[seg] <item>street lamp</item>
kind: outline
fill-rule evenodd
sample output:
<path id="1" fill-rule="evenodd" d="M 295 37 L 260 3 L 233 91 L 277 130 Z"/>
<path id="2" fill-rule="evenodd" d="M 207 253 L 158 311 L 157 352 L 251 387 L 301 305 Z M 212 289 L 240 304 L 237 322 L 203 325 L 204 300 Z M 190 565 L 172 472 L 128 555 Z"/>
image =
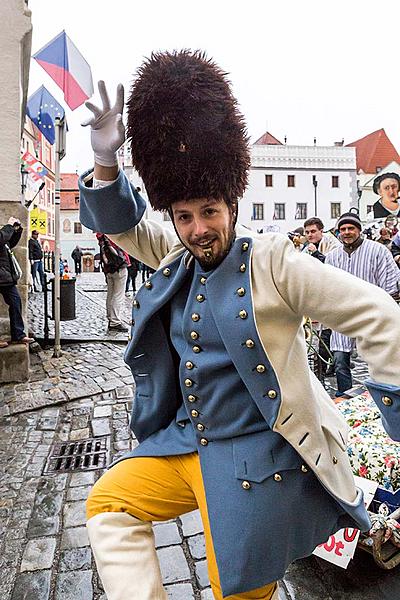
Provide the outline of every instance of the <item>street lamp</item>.
<path id="1" fill-rule="evenodd" d="M 23 204 L 24 200 L 25 193 L 27 185 L 27 183 L 29 172 L 25 169 L 25 165 L 21 164 L 20 170 L 21 178 L 21 204 Z"/>
<path id="2" fill-rule="evenodd" d="M 313 175 L 312 182 L 313 182 L 314 190 L 314 207 L 315 209 L 314 213 L 316 217 L 317 215 L 317 189 L 318 183 L 316 175 Z"/>

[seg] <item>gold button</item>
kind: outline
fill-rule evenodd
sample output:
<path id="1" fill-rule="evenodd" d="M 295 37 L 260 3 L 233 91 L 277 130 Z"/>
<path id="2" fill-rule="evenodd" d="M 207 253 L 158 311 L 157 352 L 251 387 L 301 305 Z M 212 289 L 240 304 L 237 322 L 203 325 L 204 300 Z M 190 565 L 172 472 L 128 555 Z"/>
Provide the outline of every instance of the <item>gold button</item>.
<path id="1" fill-rule="evenodd" d="M 165 277 L 169 277 L 171 273 L 171 270 L 169 268 L 165 268 L 163 271 L 163 274 Z"/>
<path id="2" fill-rule="evenodd" d="M 277 483 L 278 482 L 282 481 L 282 477 L 279 473 L 275 473 L 277 474 L 274 474 L 274 479 Z"/>
<path id="3" fill-rule="evenodd" d="M 147 288 L 148 289 L 152 289 L 153 285 L 152 285 L 151 281 L 146 281 L 144 285 L 146 289 Z"/>
<path id="4" fill-rule="evenodd" d="M 242 488 L 245 490 L 249 490 L 251 488 L 251 484 L 247 481 L 243 481 L 242 484 Z"/>
<path id="5" fill-rule="evenodd" d="M 308 468 L 303 464 L 301 467 L 301 469 L 303 473 L 307 473 L 308 472 Z"/>
<path id="6" fill-rule="evenodd" d="M 192 320 L 196 322 L 200 320 L 200 315 L 196 313 L 193 313 L 191 316 Z"/>
<path id="7" fill-rule="evenodd" d="M 336 456 L 333 456 L 332 458 L 332 462 L 335 464 L 339 463 L 338 462 L 338 460 Z"/>
<path id="8" fill-rule="evenodd" d="M 201 348 L 198 346 L 193 346 L 192 349 L 194 353 L 199 353 L 201 352 Z"/>
<path id="9" fill-rule="evenodd" d="M 242 251 L 246 251 L 248 250 L 249 246 L 248 242 L 243 242 L 241 247 Z"/>
<path id="10" fill-rule="evenodd" d="M 276 398 L 277 394 L 276 391 L 271 389 L 272 390 L 268 390 L 267 394 L 269 398 L 273 399 Z"/>
<path id="11" fill-rule="evenodd" d="M 266 367 L 262 364 L 258 364 L 260 365 L 257 365 L 256 369 L 258 373 L 264 373 L 266 371 Z"/>
<path id="12" fill-rule="evenodd" d="M 190 370 L 194 368 L 194 364 L 190 361 L 188 361 L 185 363 L 185 367 Z"/>
<path id="13" fill-rule="evenodd" d="M 204 276 L 200 278 L 200 283 L 203 285 L 205 285 L 206 281 L 207 281 L 206 276 L 205 278 Z"/>
<path id="14" fill-rule="evenodd" d="M 247 348 L 254 348 L 255 344 L 253 340 L 251 339 L 247 339 L 249 340 L 246 340 L 245 344 Z"/>
<path id="15" fill-rule="evenodd" d="M 201 294 L 199 294 L 196 296 L 196 300 L 199 302 L 203 302 L 205 300 L 205 296 Z"/>
<path id="16" fill-rule="evenodd" d="M 193 409 L 192 411 L 191 409 L 191 413 L 192 417 L 197 417 L 199 416 L 199 412 L 197 410 Z"/>
<path id="17" fill-rule="evenodd" d="M 193 385 L 193 381 L 192 380 L 188 378 L 189 379 L 185 379 L 184 383 L 186 387 L 191 387 Z"/>
<path id="18" fill-rule="evenodd" d="M 198 399 L 197 398 L 195 395 L 189 394 L 187 398 L 189 402 L 193 403 L 194 402 Z"/>
<path id="19" fill-rule="evenodd" d="M 242 319 L 246 319 L 248 315 L 246 310 L 243 309 L 239 311 L 239 317 Z"/>
<path id="20" fill-rule="evenodd" d="M 191 331 L 190 334 L 191 339 L 196 340 L 199 338 L 199 334 L 195 331 Z"/>
<path id="21" fill-rule="evenodd" d="M 244 296 L 246 292 L 244 288 L 242 287 L 241 287 L 237 289 L 237 292 L 238 296 L 242 297 Z"/>
<path id="22" fill-rule="evenodd" d="M 387 396 L 383 396 L 381 399 L 383 404 L 386 406 L 390 406 L 394 403 L 393 402 L 391 398 Z"/>
<path id="23" fill-rule="evenodd" d="M 201 438 L 200 440 L 200 444 L 203 446 L 207 446 L 208 444 L 208 440 L 204 438 Z"/>
<path id="24" fill-rule="evenodd" d="M 140 308 L 140 303 L 135 299 L 133 302 L 133 307 L 138 308 L 136 309 Z"/>
<path id="25" fill-rule="evenodd" d="M 242 263 L 239 268 L 240 272 L 242 272 L 242 273 L 246 271 L 246 264 L 244 263 Z"/>
<path id="26" fill-rule="evenodd" d="M 203 431 L 205 430 L 205 426 L 203 424 L 199 423 L 197 424 L 197 428 L 199 431 Z"/>

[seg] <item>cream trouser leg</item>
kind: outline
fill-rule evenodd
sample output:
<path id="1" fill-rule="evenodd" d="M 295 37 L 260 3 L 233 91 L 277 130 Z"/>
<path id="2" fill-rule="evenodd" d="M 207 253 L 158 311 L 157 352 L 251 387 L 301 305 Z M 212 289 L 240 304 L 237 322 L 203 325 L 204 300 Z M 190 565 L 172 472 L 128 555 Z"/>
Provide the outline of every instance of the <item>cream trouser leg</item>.
<path id="1" fill-rule="evenodd" d="M 150 522 L 142 521 L 124 512 L 107 512 L 97 514 L 88 520 L 87 525 L 88 532 L 96 563 L 108 600 L 167 600 L 167 595 L 163 588 L 161 574 L 154 543 L 154 536 Z"/>

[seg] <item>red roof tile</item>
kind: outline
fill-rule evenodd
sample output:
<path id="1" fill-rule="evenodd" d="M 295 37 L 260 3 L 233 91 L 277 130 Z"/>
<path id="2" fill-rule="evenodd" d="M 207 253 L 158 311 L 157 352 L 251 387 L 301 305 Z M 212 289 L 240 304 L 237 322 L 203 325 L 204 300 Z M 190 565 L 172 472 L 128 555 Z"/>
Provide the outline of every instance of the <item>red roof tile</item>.
<path id="1" fill-rule="evenodd" d="M 78 190 L 78 174 L 74 173 L 61 173 L 60 177 L 61 179 L 61 190 Z"/>
<path id="2" fill-rule="evenodd" d="M 393 161 L 400 162 L 400 156 L 395 148 L 387 136 L 383 128 L 347 145 L 356 148 L 356 153 L 357 171 L 361 170 L 365 173 L 374 174 L 391 162 Z"/>
<path id="3" fill-rule="evenodd" d="M 271 134 L 269 132 L 265 132 L 254 144 L 255 145 L 283 145 L 280 141 Z"/>

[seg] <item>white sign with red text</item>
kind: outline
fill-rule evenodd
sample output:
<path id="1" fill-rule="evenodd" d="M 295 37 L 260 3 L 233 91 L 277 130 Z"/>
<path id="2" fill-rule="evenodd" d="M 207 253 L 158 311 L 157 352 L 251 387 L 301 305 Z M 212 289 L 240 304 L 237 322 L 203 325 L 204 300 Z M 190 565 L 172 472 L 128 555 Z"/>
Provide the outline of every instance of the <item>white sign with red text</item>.
<path id="1" fill-rule="evenodd" d="M 330 537 L 325 543 L 320 545 L 314 550 L 313 554 L 337 565 L 345 569 L 347 568 L 350 561 L 353 558 L 360 532 L 358 529 L 346 528 L 339 531 Z M 355 480 L 357 487 L 362 489 L 364 493 L 364 500 L 366 508 L 370 505 L 378 485 L 377 483 L 356 476 Z"/>

